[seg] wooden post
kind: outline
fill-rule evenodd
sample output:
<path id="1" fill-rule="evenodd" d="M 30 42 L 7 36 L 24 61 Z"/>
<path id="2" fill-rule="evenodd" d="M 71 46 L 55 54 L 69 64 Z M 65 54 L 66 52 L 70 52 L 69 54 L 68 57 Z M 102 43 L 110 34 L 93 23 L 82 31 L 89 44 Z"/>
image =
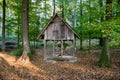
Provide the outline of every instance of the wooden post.
<path id="1" fill-rule="evenodd" d="M 53 53 L 52 57 L 54 57 L 55 51 L 55 39 L 53 42 Z"/>
<path id="2" fill-rule="evenodd" d="M 64 51 L 63 48 L 64 50 L 63 45 L 63 40 L 61 40 L 61 58 L 63 55 Z"/>
<path id="3" fill-rule="evenodd" d="M 73 56 L 75 56 L 76 50 L 76 39 L 74 35 L 73 45 L 74 49 Z"/>
<path id="4" fill-rule="evenodd" d="M 46 40 L 44 38 L 44 60 L 46 60 Z"/>

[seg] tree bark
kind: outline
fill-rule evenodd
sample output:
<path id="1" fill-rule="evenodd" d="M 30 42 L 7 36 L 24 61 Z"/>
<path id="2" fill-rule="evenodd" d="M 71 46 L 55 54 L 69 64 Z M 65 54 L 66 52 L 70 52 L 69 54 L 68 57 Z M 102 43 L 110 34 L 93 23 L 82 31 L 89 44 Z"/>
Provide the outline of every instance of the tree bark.
<path id="1" fill-rule="evenodd" d="M 77 1 L 76 0 L 74 1 L 73 12 L 73 27 L 76 27 L 77 25 L 77 20 L 76 9 Z"/>
<path id="2" fill-rule="evenodd" d="M 116 13 L 116 17 L 119 16 L 120 16 L 120 10 L 118 11 L 117 9 Z M 117 4 L 120 8 L 120 0 L 117 0 Z"/>
<path id="3" fill-rule="evenodd" d="M 91 53 L 91 33 L 89 33 L 89 48 L 88 53 Z"/>
<path id="4" fill-rule="evenodd" d="M 29 0 L 22 0 L 22 31 L 23 35 L 22 33 L 23 39 L 23 53 L 21 57 L 20 56 L 20 60 L 26 60 L 27 56 L 31 51 L 30 50 L 30 46 L 28 36 L 28 26 L 29 28 L 28 21 L 28 8 Z"/>
<path id="5" fill-rule="evenodd" d="M 109 41 L 108 37 L 104 37 L 103 40 L 103 45 L 102 50 L 101 57 L 99 61 L 99 66 L 106 67 L 110 67 L 110 59 L 109 46 L 108 41 Z M 106 0 L 106 14 L 105 18 L 106 16 L 106 20 L 110 20 L 112 17 L 112 0 Z"/>
<path id="6" fill-rule="evenodd" d="M 83 41 L 81 36 L 80 43 L 80 50 L 82 50 L 83 49 L 82 44 Z"/>
<path id="7" fill-rule="evenodd" d="M 102 53 L 107 53 L 108 58 L 110 58 L 109 49 L 109 47 L 108 42 L 109 42 L 108 38 L 104 37 L 106 38 L 103 38 L 103 44 L 104 44 L 102 49 Z"/>
<path id="8" fill-rule="evenodd" d="M 55 0 L 53 0 L 53 6 L 54 4 L 53 8 L 54 6 L 53 11 L 53 15 L 55 15 L 55 11 L 56 9 L 55 4 Z"/>
<path id="9" fill-rule="evenodd" d="M 64 20 L 64 0 L 62 0 L 62 17 Z"/>
<path id="10" fill-rule="evenodd" d="M 45 1 L 45 18 L 47 18 L 47 4 L 46 0 Z"/>
<path id="11" fill-rule="evenodd" d="M 20 22 L 19 14 L 18 12 L 18 32 L 17 34 L 18 38 L 18 42 L 17 43 L 19 47 L 20 44 L 20 25 L 19 24 L 20 24 L 19 20 Z"/>
<path id="12" fill-rule="evenodd" d="M 103 38 L 99 38 L 99 45 L 102 47 L 104 43 L 103 42 Z"/>
<path id="13" fill-rule="evenodd" d="M 110 20 L 112 17 L 112 0 L 107 0 L 106 3 L 106 12 L 107 16 L 106 14 L 106 20 Z M 110 60 L 109 48 L 108 42 L 108 40 L 109 42 L 108 37 L 107 37 L 103 39 L 104 44 L 103 45 L 103 50 L 102 51 L 106 53 L 108 56 Z M 105 51 L 104 49 L 105 47 Z"/>
<path id="14" fill-rule="evenodd" d="M 106 20 L 110 20 L 112 17 L 112 0 L 106 0 Z"/>
<path id="15" fill-rule="evenodd" d="M 3 17 L 2 30 L 2 50 L 4 53 L 5 49 L 5 23 L 6 11 L 5 9 L 6 5 L 6 0 L 3 0 Z"/>
<path id="16" fill-rule="evenodd" d="M 99 37 L 99 44 L 102 48 L 103 44 L 103 40 L 102 35 L 100 39 Z M 99 0 L 100 6 L 101 8 L 103 5 L 103 0 Z M 101 23 L 103 20 L 104 16 L 102 15 L 100 19 Z"/>
<path id="17" fill-rule="evenodd" d="M 81 4 L 80 11 L 80 15 L 82 18 L 83 14 L 82 5 L 82 0 L 80 0 L 80 6 Z M 80 43 L 80 47 L 81 51 L 83 48 L 82 44 L 83 40 L 82 36 L 83 32 L 81 32 L 81 36 Z M 82 27 L 83 23 L 82 25 L 82 20 L 81 18 L 80 26 Z"/>
<path id="18" fill-rule="evenodd" d="M 89 23 L 90 25 L 92 21 L 91 14 L 91 0 L 89 0 Z M 89 35 L 88 33 L 89 37 L 89 48 L 88 53 L 91 53 L 91 35 L 90 30 L 88 31 Z"/>

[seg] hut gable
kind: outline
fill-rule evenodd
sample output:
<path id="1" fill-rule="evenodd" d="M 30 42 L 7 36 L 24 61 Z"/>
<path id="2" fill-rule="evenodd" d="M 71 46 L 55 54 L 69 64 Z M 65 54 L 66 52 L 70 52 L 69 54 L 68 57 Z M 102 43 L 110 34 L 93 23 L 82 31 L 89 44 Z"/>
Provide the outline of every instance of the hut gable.
<path id="1" fill-rule="evenodd" d="M 50 19 L 50 21 L 48 23 L 43 29 L 38 36 L 38 38 L 41 38 L 43 34 L 45 40 L 74 40 L 75 37 L 78 37 L 79 39 L 79 35 L 72 29 L 70 25 L 65 22 L 61 17 L 56 14 Z"/>

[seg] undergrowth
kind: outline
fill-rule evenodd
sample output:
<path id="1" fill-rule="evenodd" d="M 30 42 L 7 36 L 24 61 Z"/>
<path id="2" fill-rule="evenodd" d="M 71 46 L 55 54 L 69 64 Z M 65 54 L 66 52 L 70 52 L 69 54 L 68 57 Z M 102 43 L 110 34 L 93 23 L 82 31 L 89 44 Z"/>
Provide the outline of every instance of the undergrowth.
<path id="1" fill-rule="evenodd" d="M 12 51 L 11 54 L 11 55 L 16 56 L 18 57 L 22 55 L 23 51 L 23 48 L 19 47 L 18 49 Z M 35 54 L 35 49 L 33 48 L 31 48 L 31 53 L 28 53 L 29 58 L 30 57 L 34 54 Z"/>

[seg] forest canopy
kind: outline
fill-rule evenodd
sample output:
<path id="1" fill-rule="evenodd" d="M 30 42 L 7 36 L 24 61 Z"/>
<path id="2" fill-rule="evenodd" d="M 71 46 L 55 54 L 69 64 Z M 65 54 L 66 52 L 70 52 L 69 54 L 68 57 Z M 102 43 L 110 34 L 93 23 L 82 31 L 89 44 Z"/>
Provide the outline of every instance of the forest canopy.
<path id="1" fill-rule="evenodd" d="M 57 13 L 64 18 L 64 20 L 68 22 L 76 31 L 80 36 L 81 34 L 83 39 L 88 39 L 90 35 L 92 40 L 92 38 L 100 38 L 105 36 L 109 36 L 111 37 L 111 41 L 110 45 L 119 45 L 120 35 L 119 36 L 120 30 L 119 31 L 120 24 L 119 22 L 120 18 L 120 11 L 119 0 L 113 0 L 112 5 L 112 19 L 108 21 L 105 20 L 105 16 L 110 14 L 105 14 L 106 9 L 107 8 L 105 7 L 110 5 L 106 5 L 106 0 L 55 0 L 55 13 Z M 37 36 L 39 32 L 46 24 L 50 18 L 52 15 L 53 17 L 54 5 L 53 0 L 30 0 L 29 3 L 29 32 L 30 38 L 29 36 L 30 41 L 32 41 L 36 40 L 36 36 Z M 12 39 L 17 41 L 18 39 L 22 42 L 22 38 L 21 33 L 22 35 L 21 26 L 21 13 L 22 5 L 21 0 L 6 0 L 6 30 L 5 28 L 6 33 L 7 34 L 5 34 L 7 38 L 5 39 L 9 40 Z M 0 2 L 0 23 L 2 24 L 2 0 Z M 2 30 L 2 25 L 1 26 L 0 30 Z M 114 37 L 115 34 L 118 37 Z M 102 18 L 102 23 L 101 21 Z M 0 34 L 2 34 L 1 32 Z M 103 34 L 105 35 L 102 35 Z"/>

